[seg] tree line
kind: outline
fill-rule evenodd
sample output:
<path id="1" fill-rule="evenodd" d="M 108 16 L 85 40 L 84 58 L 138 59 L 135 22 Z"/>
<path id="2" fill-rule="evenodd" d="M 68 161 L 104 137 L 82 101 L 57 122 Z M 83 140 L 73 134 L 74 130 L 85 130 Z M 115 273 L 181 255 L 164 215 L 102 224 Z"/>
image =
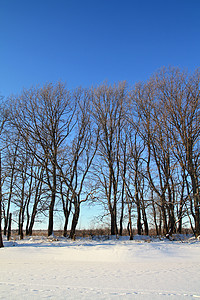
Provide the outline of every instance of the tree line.
<path id="1" fill-rule="evenodd" d="M 31 235 L 36 219 L 42 216 L 48 218 L 48 236 L 52 235 L 53 231 L 55 210 L 59 207 L 64 216 L 63 235 L 74 237 L 80 214 L 82 202 L 99 203 L 110 218 L 110 235 L 122 234 L 124 225 L 128 228 L 130 239 L 133 239 L 133 225 L 136 221 L 138 234 L 149 234 L 149 227 L 154 227 L 157 235 L 164 234 L 182 233 L 183 224 L 189 224 L 195 236 L 200 235 L 200 213 L 199 209 L 200 197 L 199 193 L 200 157 L 199 139 L 200 135 L 200 70 L 190 73 L 173 67 L 160 69 L 148 81 L 129 86 L 127 81 L 112 85 L 105 83 L 95 87 L 70 90 L 61 82 L 46 85 L 25 90 L 19 95 L 11 96 L 5 101 L 1 100 L 0 136 L 1 140 L 0 173 L 0 217 L 1 223 L 0 242 L 2 246 L 2 234 L 8 233 L 13 211 L 17 221 L 19 234 L 22 239 L 24 233 Z"/>

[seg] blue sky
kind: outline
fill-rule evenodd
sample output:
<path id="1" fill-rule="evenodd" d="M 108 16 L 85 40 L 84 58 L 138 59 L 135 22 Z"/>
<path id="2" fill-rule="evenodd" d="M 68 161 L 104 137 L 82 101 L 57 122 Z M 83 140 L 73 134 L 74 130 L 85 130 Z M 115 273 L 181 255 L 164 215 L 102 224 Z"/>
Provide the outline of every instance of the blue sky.
<path id="1" fill-rule="evenodd" d="M 111 83 L 126 80 L 131 84 L 141 80 L 146 80 L 155 71 L 161 67 L 171 65 L 186 68 L 191 71 L 200 66 L 200 0 L 194 0 L 87 0 L 0 0 L 0 94 L 6 97 L 10 94 L 19 94 L 23 87 L 28 88 L 34 85 L 61 80 L 66 82 L 69 88 L 80 86 L 87 87 L 98 84 L 106 80 Z"/>
<path id="2" fill-rule="evenodd" d="M 98 84 L 106 80 L 111 83 L 126 80 L 131 84 L 148 79 L 151 74 L 163 66 L 178 66 L 192 71 L 200 66 L 200 0 L 86 0 L 0 0 L 0 95 L 7 97 L 11 94 L 19 94 L 23 88 L 29 88 L 35 85 L 41 85 L 47 82 L 65 81 L 70 89 L 80 86 L 87 87 Z M 83 208 L 80 223 L 82 227 L 91 226 L 94 213 L 94 209 Z"/>

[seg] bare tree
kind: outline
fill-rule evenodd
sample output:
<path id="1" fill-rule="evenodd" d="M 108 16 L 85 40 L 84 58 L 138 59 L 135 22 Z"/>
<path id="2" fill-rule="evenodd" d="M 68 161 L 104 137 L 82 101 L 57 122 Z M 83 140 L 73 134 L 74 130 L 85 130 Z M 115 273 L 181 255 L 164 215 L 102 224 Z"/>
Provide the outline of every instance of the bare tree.
<path id="1" fill-rule="evenodd" d="M 137 129 L 141 138 L 145 141 L 146 147 L 146 161 L 149 184 L 154 193 L 157 197 L 152 202 L 154 214 L 157 206 L 161 216 L 159 227 L 163 226 L 163 233 L 174 233 L 177 229 L 175 224 L 179 223 L 179 231 L 181 230 L 182 218 L 185 212 L 182 207 L 186 208 L 190 220 L 190 215 L 194 218 L 196 236 L 200 235 L 199 198 L 199 138 L 200 134 L 199 119 L 199 87 L 200 77 L 198 69 L 194 74 L 190 75 L 186 72 L 181 71 L 177 68 L 163 69 L 154 75 L 148 82 L 137 84 L 132 95 L 132 103 L 137 116 L 137 122 L 132 122 Z M 175 212 L 175 207 L 179 208 L 176 216 Z M 189 200 L 190 204 L 188 208 L 186 205 Z M 181 174 L 183 180 L 179 179 Z"/>
<path id="2" fill-rule="evenodd" d="M 200 86 L 200 74 L 199 70 L 190 75 L 186 72 L 182 71 L 177 68 L 173 68 L 169 69 L 164 69 L 159 72 L 156 77 L 159 95 L 164 103 L 169 122 L 168 130 L 172 135 L 174 143 L 174 152 L 183 172 L 186 176 L 187 182 L 189 186 L 188 189 L 188 196 L 192 202 L 191 205 L 194 206 L 194 214 L 192 210 L 191 212 L 194 218 L 195 228 L 195 234 L 197 237 L 200 233 L 200 212 L 199 207 L 200 203 L 199 172 L 199 165 L 200 149 L 199 145 L 200 129 L 200 94 L 199 90 Z"/>
<path id="3" fill-rule="evenodd" d="M 2 229 L 2 168 L 1 151 L 2 145 L 1 143 L 0 152 L 0 247 L 1 249 L 4 245 L 3 246 Z M 0 106 L 0 137 L 2 137 L 2 133 L 4 128 L 5 122 L 7 121 L 8 115 L 8 111 L 4 103 L 3 102 L 3 98 L 1 97 L 0 99 L 2 102 Z"/>
<path id="4" fill-rule="evenodd" d="M 133 120 L 132 122 L 137 131 L 144 142 L 146 146 L 146 156 L 145 160 L 146 164 L 147 175 L 150 187 L 158 197 L 158 200 L 152 202 L 154 214 L 156 213 L 155 205 L 159 206 L 159 210 L 161 214 L 160 225 L 163 225 L 163 233 L 166 234 L 175 232 L 175 225 L 176 223 L 174 209 L 175 209 L 174 184 L 174 170 L 177 163 L 174 158 L 172 149 L 173 145 L 173 141 L 171 135 L 169 135 L 168 127 L 167 113 L 162 101 L 158 96 L 157 85 L 153 79 L 151 79 L 146 83 L 136 85 L 132 100 L 137 116 L 136 122 Z M 145 213 L 144 215 L 143 215 L 146 220 Z M 154 219 L 156 221 L 155 216 Z"/>
<path id="5" fill-rule="evenodd" d="M 144 143 L 143 142 L 139 137 L 137 132 L 138 131 L 134 132 L 133 137 L 130 136 L 129 147 L 130 147 L 129 152 L 129 174 L 130 180 L 132 184 L 126 189 L 129 190 L 130 195 L 136 206 L 137 212 L 137 232 L 140 236 L 142 233 L 142 217 L 144 218 L 146 231 L 148 231 L 148 226 L 147 222 L 146 217 L 145 207 L 143 193 L 144 195 L 144 188 L 143 184 L 144 180 L 143 167 L 142 168 L 143 162 L 143 157 L 142 157 L 145 147 Z M 134 193 L 130 192 L 131 188 L 132 185 L 133 187 Z"/>
<path id="6" fill-rule="evenodd" d="M 66 236 L 69 217 L 70 212 L 73 210 L 72 223 L 70 233 L 70 237 L 73 238 L 75 234 L 76 227 L 78 223 L 80 212 L 81 203 L 86 202 L 93 192 L 85 188 L 89 171 L 97 150 L 98 140 L 99 139 L 98 134 L 92 125 L 90 113 L 90 102 L 89 91 L 80 89 L 78 89 L 75 94 L 77 105 L 75 116 L 76 116 L 76 124 L 73 130 L 73 137 L 71 143 L 66 149 L 67 152 L 63 159 L 63 166 L 59 165 L 59 168 L 61 176 L 61 193 L 64 215 L 65 215 L 64 236 Z M 63 188 L 65 185 L 65 193 Z"/>
<path id="7" fill-rule="evenodd" d="M 117 218 L 117 214 L 118 192 L 120 176 L 120 142 L 122 134 L 122 130 L 124 119 L 124 112 L 126 97 L 126 83 L 121 83 L 117 86 L 112 87 L 106 84 L 102 85 L 93 91 L 92 106 L 92 112 L 94 120 L 100 131 L 100 135 L 98 151 L 99 160 L 95 162 L 97 168 L 96 177 L 99 182 L 104 191 L 104 196 L 107 202 L 107 208 L 109 212 L 111 220 L 111 234 L 114 235 L 118 233 Z"/>
<path id="8" fill-rule="evenodd" d="M 8 188 L 7 205 L 4 204 L 5 213 L 4 222 L 4 234 L 5 236 L 8 228 L 8 224 L 10 212 L 10 208 L 12 200 L 13 193 L 13 189 L 16 176 L 15 177 L 16 171 L 16 164 L 18 152 L 19 144 L 19 138 L 18 136 L 16 140 L 13 135 L 12 136 L 10 132 L 7 135 L 8 139 L 6 142 L 6 157 L 7 165 L 6 163 L 7 172 L 9 173 L 6 177 L 7 184 Z"/>
<path id="9" fill-rule="evenodd" d="M 42 194 L 44 193 L 43 189 L 44 183 L 44 177 L 43 179 L 44 173 L 44 166 L 34 166 L 34 170 L 31 170 L 32 186 L 33 192 L 29 191 L 29 196 L 27 205 L 26 210 L 26 235 L 32 235 L 32 232 L 36 217 L 36 216 L 40 211 L 43 212 L 44 210 L 42 198 Z M 28 211 L 30 211 L 30 207 L 29 206 L 31 198 L 29 197 L 32 195 L 33 200 L 31 213 Z M 41 208 L 40 209 L 39 204 L 41 204 Z"/>
<path id="10" fill-rule="evenodd" d="M 58 83 L 54 85 L 48 84 L 41 88 L 31 89 L 22 93 L 21 97 L 12 100 L 15 104 L 13 111 L 13 116 L 14 124 L 27 144 L 29 150 L 35 157 L 39 164 L 45 168 L 46 178 L 49 189 L 51 192 L 51 199 L 49 205 L 49 216 L 48 235 L 53 234 L 53 223 L 54 207 L 58 190 L 57 185 L 57 174 L 58 170 L 57 166 L 57 162 L 60 152 L 64 146 L 73 126 L 73 122 L 72 121 L 74 112 L 74 108 L 72 104 L 70 95 L 63 83 Z M 33 142 L 37 144 L 37 151 L 32 151 Z"/>
<path id="11" fill-rule="evenodd" d="M 53 234 L 54 217 L 57 206 L 62 208 L 65 220 L 64 233 L 66 237 L 70 219 L 72 220 L 70 234 L 73 239 L 79 218 L 81 205 L 89 199 L 98 200 L 103 206 L 106 214 L 110 219 L 110 228 L 113 235 L 123 232 L 124 221 L 128 218 L 130 238 L 133 238 L 133 224 L 137 223 L 138 234 L 148 234 L 150 217 L 155 226 L 157 234 L 171 234 L 175 232 L 182 233 L 183 221 L 186 217 L 196 236 L 200 236 L 200 185 L 199 181 L 200 171 L 200 70 L 190 74 L 177 68 L 165 68 L 154 74 L 147 82 L 136 84 L 133 89 L 128 91 L 126 83 L 111 86 L 106 83 L 91 89 L 79 89 L 69 92 L 63 83 L 47 84 L 43 87 L 26 90 L 18 97 L 11 97 L 12 104 L 11 113 L 5 132 L 4 124 L 8 117 L 4 104 L 0 105 L 0 128 L 2 160 L 0 166 L 0 222 L 4 217 L 4 234 L 8 229 L 8 223 L 13 203 L 18 209 L 19 234 L 23 237 L 23 226 L 26 220 L 26 234 L 31 234 L 35 220 L 42 213 L 49 216 L 48 235 Z M 0 246 L 3 246 L 2 233 L 0 225 Z M 132 218 L 136 213 L 136 220 Z"/>

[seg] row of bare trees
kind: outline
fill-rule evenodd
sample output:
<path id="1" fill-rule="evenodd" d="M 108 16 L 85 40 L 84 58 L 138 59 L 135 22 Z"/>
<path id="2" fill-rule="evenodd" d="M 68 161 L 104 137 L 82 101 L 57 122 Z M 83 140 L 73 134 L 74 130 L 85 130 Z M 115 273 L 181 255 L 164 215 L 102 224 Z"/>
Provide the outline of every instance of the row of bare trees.
<path id="1" fill-rule="evenodd" d="M 85 202 L 101 204 L 105 212 L 104 216 L 109 216 L 111 235 L 122 234 L 123 226 L 127 225 L 132 240 L 133 236 L 133 226 L 137 226 L 138 234 L 149 234 L 149 227 L 155 227 L 157 234 L 170 234 L 181 231 L 184 223 L 189 224 L 197 237 L 200 233 L 199 198 L 200 150 L 199 146 L 200 128 L 199 91 L 200 73 L 197 69 L 192 75 L 176 68 L 164 68 L 155 74 L 146 82 L 139 83 L 132 87 L 123 82 L 112 86 L 106 83 L 94 88 L 68 91 L 63 83 L 49 84 L 42 87 L 26 90 L 19 96 L 9 98 L 1 107 L 1 147 L 2 157 L 0 193 L 1 217 L 4 225 L 3 234 L 7 233 L 12 212 L 16 214 L 19 233 L 22 239 L 24 230 L 31 236 L 36 219 L 48 217 L 48 235 L 53 235 L 54 217 L 56 209 L 62 210 L 64 218 L 63 232 L 66 237 L 70 221 L 71 225 L 69 236 L 73 239 L 80 214 L 81 203 Z"/>

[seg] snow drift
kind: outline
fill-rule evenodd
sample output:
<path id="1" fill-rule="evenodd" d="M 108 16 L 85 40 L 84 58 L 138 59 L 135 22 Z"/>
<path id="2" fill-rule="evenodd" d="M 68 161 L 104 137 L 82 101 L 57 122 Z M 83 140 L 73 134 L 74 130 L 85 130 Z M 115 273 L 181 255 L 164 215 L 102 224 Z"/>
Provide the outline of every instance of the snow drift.
<path id="1" fill-rule="evenodd" d="M 56 241 L 52 241 L 42 237 L 34 237 L 21 241 L 17 241 L 4 242 L 5 247 L 0 250 L 1 261 L 0 278 L 0 299 L 41 299 L 45 298 L 56 299 L 150 299 L 185 299 L 200 298 L 200 289 L 199 285 L 200 273 L 200 242 L 192 238 L 187 240 L 171 241 L 165 239 L 161 240 L 158 238 L 143 238 L 136 237 L 132 242 L 125 238 L 118 240 L 113 239 L 107 240 L 99 240 L 81 239 L 72 241 L 60 238 Z"/>

